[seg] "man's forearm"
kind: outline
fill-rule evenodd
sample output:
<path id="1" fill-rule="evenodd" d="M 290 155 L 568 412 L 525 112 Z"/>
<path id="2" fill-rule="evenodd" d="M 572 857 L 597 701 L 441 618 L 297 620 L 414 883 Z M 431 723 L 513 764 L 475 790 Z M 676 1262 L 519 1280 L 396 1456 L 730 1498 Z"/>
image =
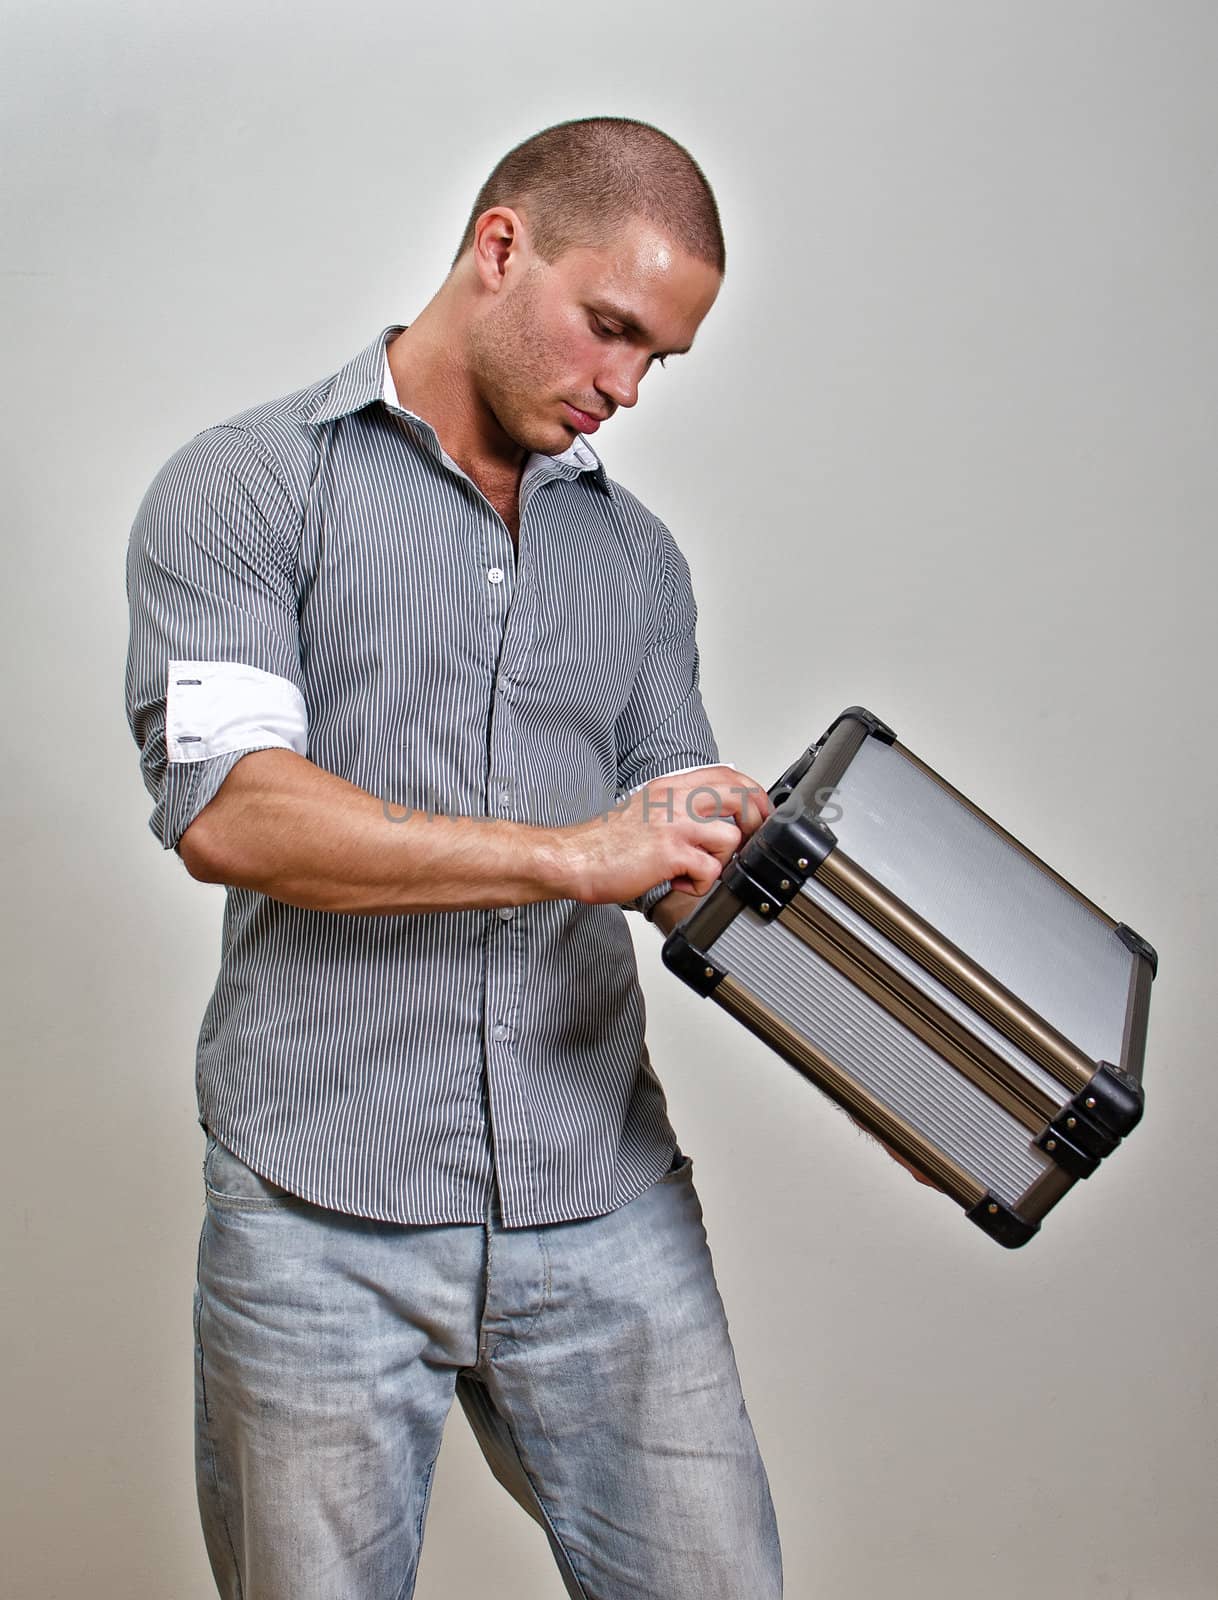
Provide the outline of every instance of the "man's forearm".
<path id="1" fill-rule="evenodd" d="M 314 910 L 382 915 L 515 905 L 567 896 L 567 860 L 556 830 L 495 819 L 447 817 L 385 805 L 380 799 L 286 750 L 252 751 L 234 766 L 214 798 L 182 836 L 178 850 L 193 877 L 253 889 L 290 904 Z"/>

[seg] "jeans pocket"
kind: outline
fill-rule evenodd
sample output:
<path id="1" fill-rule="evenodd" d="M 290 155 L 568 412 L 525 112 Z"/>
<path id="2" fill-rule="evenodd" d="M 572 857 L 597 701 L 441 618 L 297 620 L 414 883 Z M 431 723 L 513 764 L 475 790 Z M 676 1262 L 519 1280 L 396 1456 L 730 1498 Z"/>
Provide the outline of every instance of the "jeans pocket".
<path id="1" fill-rule="evenodd" d="M 208 1201 L 225 1208 L 240 1209 L 264 1209 L 307 1204 L 303 1200 L 252 1169 L 208 1131 L 203 1167 L 204 1185 Z"/>
<path id="2" fill-rule="evenodd" d="M 658 1182 L 665 1183 L 681 1181 L 691 1175 L 693 1162 L 692 1157 L 683 1153 L 678 1145 L 674 1153 L 671 1166 L 668 1171 Z"/>

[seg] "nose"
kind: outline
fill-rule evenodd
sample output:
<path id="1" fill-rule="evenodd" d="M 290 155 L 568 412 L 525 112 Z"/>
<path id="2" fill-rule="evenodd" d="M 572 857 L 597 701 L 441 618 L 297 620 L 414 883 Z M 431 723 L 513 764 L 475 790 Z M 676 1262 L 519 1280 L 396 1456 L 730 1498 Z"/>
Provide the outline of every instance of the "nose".
<path id="1" fill-rule="evenodd" d="M 641 373 L 637 372 L 635 363 L 627 364 L 619 362 L 606 365 L 595 381 L 597 390 L 613 402 L 614 407 L 632 408 L 637 402 Z"/>

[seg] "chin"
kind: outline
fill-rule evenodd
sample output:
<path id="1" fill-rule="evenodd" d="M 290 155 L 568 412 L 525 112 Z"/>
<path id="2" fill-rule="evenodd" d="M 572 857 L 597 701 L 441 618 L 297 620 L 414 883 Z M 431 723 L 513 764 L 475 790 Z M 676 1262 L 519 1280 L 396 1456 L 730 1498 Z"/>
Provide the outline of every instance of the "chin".
<path id="1" fill-rule="evenodd" d="M 531 452 L 550 455 L 559 454 L 569 448 L 578 434 L 573 425 L 558 424 L 546 429 L 537 423 L 514 435 L 518 444 Z"/>

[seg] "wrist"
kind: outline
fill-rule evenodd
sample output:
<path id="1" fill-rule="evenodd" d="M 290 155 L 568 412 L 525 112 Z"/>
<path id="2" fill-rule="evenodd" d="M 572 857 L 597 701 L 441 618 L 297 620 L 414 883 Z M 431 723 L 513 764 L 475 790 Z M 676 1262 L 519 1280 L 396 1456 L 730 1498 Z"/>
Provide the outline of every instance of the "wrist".
<path id="1" fill-rule="evenodd" d="M 579 898 L 575 891 L 580 877 L 575 849 L 566 829 L 536 827 L 532 830 L 531 875 L 539 892 L 537 898 L 542 900 Z"/>

